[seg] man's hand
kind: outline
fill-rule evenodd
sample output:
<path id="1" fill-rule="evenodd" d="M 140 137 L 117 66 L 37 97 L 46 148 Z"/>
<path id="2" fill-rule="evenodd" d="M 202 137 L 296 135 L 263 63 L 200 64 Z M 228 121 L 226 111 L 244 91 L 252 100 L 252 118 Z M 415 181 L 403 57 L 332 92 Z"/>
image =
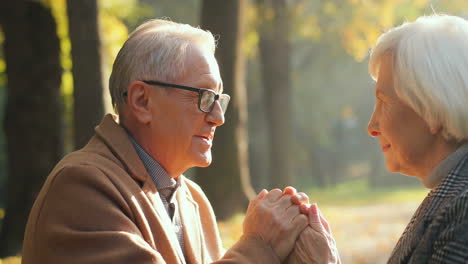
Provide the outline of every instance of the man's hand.
<path id="1" fill-rule="evenodd" d="M 306 216 L 300 213 L 299 206 L 292 203 L 290 194 L 284 194 L 280 189 L 275 189 L 270 191 L 262 190 L 256 198 L 250 202 L 243 225 L 244 234 L 254 236 L 261 239 L 271 246 L 274 251 L 278 256 L 282 263 L 292 250 L 299 235 L 308 224 L 308 220 Z"/>
<path id="2" fill-rule="evenodd" d="M 288 258 L 286 263 L 293 264 L 299 263 L 304 264 L 339 264 L 341 263 L 335 241 L 332 235 L 330 227 L 328 223 L 318 208 L 316 204 L 312 204 L 308 209 L 309 221 L 309 226 L 301 233 L 299 238 L 296 243 L 294 250 Z"/>

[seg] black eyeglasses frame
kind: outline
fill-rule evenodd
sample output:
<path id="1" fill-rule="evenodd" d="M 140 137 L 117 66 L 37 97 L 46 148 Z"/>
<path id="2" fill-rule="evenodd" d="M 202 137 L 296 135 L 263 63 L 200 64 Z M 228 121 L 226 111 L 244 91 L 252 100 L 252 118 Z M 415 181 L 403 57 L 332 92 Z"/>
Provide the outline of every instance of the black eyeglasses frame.
<path id="1" fill-rule="evenodd" d="M 196 92 L 199 94 L 198 99 L 198 106 L 199 110 L 205 113 L 210 113 L 213 109 L 216 101 L 219 100 L 220 96 L 227 96 L 228 98 L 228 104 L 231 97 L 227 94 L 221 94 L 217 93 L 210 89 L 202 88 L 198 88 L 187 86 L 156 81 L 152 80 L 140 80 L 146 84 L 160 86 L 169 87 L 186 90 Z M 208 92 L 216 94 L 215 95 L 214 102 L 211 106 L 209 110 L 210 111 L 206 111 L 201 108 L 201 104 L 202 96 L 204 92 Z M 125 98 L 128 94 L 126 90 L 123 94 Z M 226 109 L 223 109 L 223 114 L 227 108 L 227 106 L 226 105 Z"/>

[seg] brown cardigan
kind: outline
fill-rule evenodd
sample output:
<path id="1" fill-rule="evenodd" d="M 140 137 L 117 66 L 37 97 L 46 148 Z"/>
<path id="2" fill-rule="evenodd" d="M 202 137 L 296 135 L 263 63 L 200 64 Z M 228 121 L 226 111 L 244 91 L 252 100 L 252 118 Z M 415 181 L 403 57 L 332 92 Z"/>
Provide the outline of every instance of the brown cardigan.
<path id="1" fill-rule="evenodd" d="M 25 233 L 22 263 L 27 264 L 68 264 L 75 263 L 80 264 L 185 263 L 184 257 L 177 246 L 178 241 L 174 232 L 170 230 L 171 224 L 157 190 L 123 128 L 116 123 L 115 116 L 107 115 L 96 129 L 96 134 L 84 148 L 68 155 L 56 166 L 48 177 L 31 211 Z M 224 254 L 212 207 L 203 192 L 197 184 L 181 176 L 181 187 L 177 194 L 184 231 L 185 250 L 188 263 L 210 263 L 218 259 L 217 263 L 280 263 L 270 246 L 260 240 L 243 236 L 238 243 Z"/>

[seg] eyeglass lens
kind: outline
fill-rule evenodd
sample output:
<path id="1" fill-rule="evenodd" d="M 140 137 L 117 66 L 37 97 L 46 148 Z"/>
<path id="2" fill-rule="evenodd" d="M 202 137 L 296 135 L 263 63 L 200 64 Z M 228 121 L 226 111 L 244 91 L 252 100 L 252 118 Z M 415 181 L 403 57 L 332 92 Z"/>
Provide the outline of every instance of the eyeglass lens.
<path id="1" fill-rule="evenodd" d="M 214 107 L 215 102 L 217 98 L 216 93 L 209 91 L 203 91 L 200 101 L 200 109 L 204 112 L 211 112 Z M 224 94 L 220 94 L 218 99 L 221 107 L 223 111 L 224 114 L 226 110 L 229 102 L 229 96 Z"/>

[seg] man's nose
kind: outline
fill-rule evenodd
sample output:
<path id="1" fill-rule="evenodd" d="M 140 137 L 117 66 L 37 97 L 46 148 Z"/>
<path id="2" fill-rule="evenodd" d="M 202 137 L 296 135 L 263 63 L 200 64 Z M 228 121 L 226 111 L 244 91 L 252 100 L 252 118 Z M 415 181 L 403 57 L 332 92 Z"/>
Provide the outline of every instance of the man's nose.
<path id="1" fill-rule="evenodd" d="M 224 114 L 221 106 L 219 102 L 220 101 L 215 101 L 215 104 L 211 112 L 207 114 L 206 118 L 208 122 L 212 123 L 215 126 L 220 126 L 224 124 L 225 120 Z"/>

